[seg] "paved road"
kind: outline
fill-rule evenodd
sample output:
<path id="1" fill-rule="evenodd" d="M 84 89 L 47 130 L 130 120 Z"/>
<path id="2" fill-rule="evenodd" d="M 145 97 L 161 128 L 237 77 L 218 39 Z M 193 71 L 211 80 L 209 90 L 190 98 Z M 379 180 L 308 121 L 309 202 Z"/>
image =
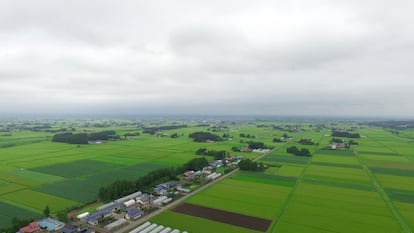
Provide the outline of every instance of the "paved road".
<path id="1" fill-rule="evenodd" d="M 238 167 L 237 169 L 234 170 L 208 183 L 196 190 L 160 208 L 142 217 L 138 220 L 122 228 L 121 228 L 114 232 L 115 233 L 121 233 L 128 232 L 132 230 L 138 226 L 152 218 L 166 210 L 174 207 L 178 205 L 190 197 L 198 193 L 224 179 L 239 171 Z M 259 156 L 252 160 L 256 161 L 262 158 L 275 150 L 280 147 L 277 147 L 267 153 L 265 153 Z"/>

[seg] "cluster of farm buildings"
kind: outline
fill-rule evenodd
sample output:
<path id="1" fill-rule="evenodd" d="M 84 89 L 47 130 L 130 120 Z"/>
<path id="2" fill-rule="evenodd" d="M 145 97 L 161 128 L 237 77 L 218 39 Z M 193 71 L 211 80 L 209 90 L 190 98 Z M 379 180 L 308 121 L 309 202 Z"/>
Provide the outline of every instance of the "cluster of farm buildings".
<path id="1" fill-rule="evenodd" d="M 63 223 L 63 222 L 50 218 L 45 218 L 38 221 L 31 222 L 31 223 L 26 226 L 20 228 L 18 232 L 16 233 L 26 233 L 47 232 L 71 233 L 94 233 L 96 232 L 86 228 L 82 228 L 78 226 Z"/>
<path id="2" fill-rule="evenodd" d="M 103 230 L 110 231 L 118 229 L 126 225 L 131 221 L 135 221 L 144 216 L 145 210 L 156 207 L 160 207 L 173 201 L 172 194 L 185 194 L 191 192 L 191 189 L 185 188 L 180 181 L 169 181 L 157 185 L 153 190 L 153 194 L 147 194 L 140 191 L 131 194 L 99 207 L 92 213 L 86 212 L 82 213 L 77 216 L 77 220 L 81 223 L 89 224 L 93 228 L 102 224 L 103 220 L 111 219 L 110 223 L 103 226 Z M 43 231 L 46 232 L 72 233 L 94 233 L 95 231 L 77 226 L 64 223 L 51 218 L 46 218 L 37 222 L 33 222 L 26 226 L 21 228 L 17 233 L 34 233 Z M 215 170 L 222 166 L 237 165 L 243 157 L 241 156 L 232 156 L 222 160 L 215 160 L 209 163 L 209 165 L 200 170 L 196 171 L 188 170 L 183 175 L 182 182 L 190 182 L 195 179 L 203 179 L 206 181 L 214 180 L 223 175 Z M 179 230 L 153 224 L 147 222 L 129 233 L 146 233 L 150 232 L 175 233 L 180 233 Z"/>

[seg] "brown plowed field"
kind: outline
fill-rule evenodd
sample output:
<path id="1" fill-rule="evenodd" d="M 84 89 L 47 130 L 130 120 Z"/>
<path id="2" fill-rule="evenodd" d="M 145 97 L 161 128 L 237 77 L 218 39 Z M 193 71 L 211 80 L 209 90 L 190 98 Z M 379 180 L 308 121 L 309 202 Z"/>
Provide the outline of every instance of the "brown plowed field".
<path id="1" fill-rule="evenodd" d="M 190 204 L 184 203 L 173 209 L 173 211 L 189 215 L 203 218 L 228 224 L 260 231 L 266 232 L 271 224 L 270 220 L 249 216 L 221 210 Z"/>

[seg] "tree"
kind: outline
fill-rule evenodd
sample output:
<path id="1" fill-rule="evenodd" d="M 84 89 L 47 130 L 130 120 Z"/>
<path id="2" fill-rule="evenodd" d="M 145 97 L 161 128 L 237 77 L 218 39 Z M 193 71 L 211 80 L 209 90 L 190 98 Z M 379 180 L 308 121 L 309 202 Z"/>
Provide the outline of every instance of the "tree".
<path id="1" fill-rule="evenodd" d="M 69 220 L 66 212 L 64 211 L 59 211 L 57 214 L 57 216 L 58 220 L 64 222 L 68 222 Z"/>
<path id="2" fill-rule="evenodd" d="M 293 154 L 297 156 L 309 156 L 310 158 L 311 154 L 309 150 L 305 148 L 299 149 L 295 146 L 290 146 L 292 147 L 287 148 L 287 153 L 289 153 Z"/>
<path id="3" fill-rule="evenodd" d="M 244 159 L 240 161 L 238 165 L 240 169 L 240 170 L 253 171 L 260 171 L 264 169 L 264 168 L 263 164 L 258 163 L 253 161 L 250 159 Z"/>
<path id="4" fill-rule="evenodd" d="M 47 204 L 44 210 L 43 209 L 43 214 L 45 217 L 49 217 L 50 215 L 50 210 L 48 205 Z"/>
<path id="5" fill-rule="evenodd" d="M 251 149 L 262 149 L 266 148 L 266 145 L 262 142 L 257 142 L 249 141 L 248 143 L 248 147 Z"/>

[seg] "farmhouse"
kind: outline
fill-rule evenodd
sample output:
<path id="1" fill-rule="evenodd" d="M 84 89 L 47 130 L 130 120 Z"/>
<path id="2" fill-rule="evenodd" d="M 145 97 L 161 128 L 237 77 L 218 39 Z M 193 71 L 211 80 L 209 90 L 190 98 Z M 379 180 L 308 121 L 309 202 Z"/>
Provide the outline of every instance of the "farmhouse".
<path id="1" fill-rule="evenodd" d="M 145 206 L 149 204 L 151 198 L 150 195 L 146 194 L 142 194 L 142 195 L 136 198 L 137 205 L 138 204 L 142 206 Z"/>
<path id="2" fill-rule="evenodd" d="M 126 208 L 130 207 L 136 204 L 135 199 L 131 199 L 123 203 L 123 206 Z"/>
<path id="3" fill-rule="evenodd" d="M 156 186 L 156 188 L 154 188 L 154 192 L 159 195 L 165 195 L 169 193 L 167 192 L 175 188 L 178 184 L 177 182 L 173 181 L 168 181 L 170 182 L 163 183 Z"/>
<path id="4" fill-rule="evenodd" d="M 140 191 L 133 193 L 129 195 L 125 196 L 114 201 L 114 203 L 122 203 L 131 199 L 133 199 L 142 195 L 142 192 Z"/>
<path id="5" fill-rule="evenodd" d="M 110 207 L 105 209 L 99 210 L 98 210 L 83 218 L 81 220 L 88 223 L 92 225 L 98 225 L 99 220 L 103 218 L 108 217 L 112 215 L 113 208 Z"/>
<path id="6" fill-rule="evenodd" d="M 341 149 L 345 149 L 347 147 L 346 143 L 334 143 L 330 145 L 330 146 L 332 150 Z"/>
<path id="7" fill-rule="evenodd" d="M 58 232 L 63 233 L 76 233 L 80 231 L 80 227 L 79 226 L 71 225 L 66 225 Z"/>
<path id="8" fill-rule="evenodd" d="M 178 186 L 176 189 L 176 190 L 181 192 L 188 193 L 192 190 L 181 187 L 183 186 Z"/>
<path id="9" fill-rule="evenodd" d="M 251 149 L 247 147 L 243 147 L 245 148 L 241 148 L 240 151 L 241 152 L 252 152 L 252 149 Z"/>
<path id="10" fill-rule="evenodd" d="M 129 208 L 127 209 L 126 210 L 127 214 L 126 212 L 125 218 L 131 220 L 136 220 L 141 217 L 144 213 L 144 212 L 136 208 Z"/>
<path id="11" fill-rule="evenodd" d="M 95 233 L 95 232 L 89 229 L 83 228 L 78 227 L 80 226 L 72 225 L 66 225 L 61 229 L 60 229 L 59 233 Z"/>
<path id="12" fill-rule="evenodd" d="M 185 180 L 190 181 L 201 176 L 203 173 L 201 171 L 193 172 L 192 170 L 192 173 L 184 178 Z"/>
<path id="13" fill-rule="evenodd" d="M 89 215 L 89 212 L 86 212 L 82 213 L 78 215 L 77 214 L 77 219 L 82 220 L 80 219 L 84 218 Z"/>
<path id="14" fill-rule="evenodd" d="M 40 230 L 40 227 L 39 227 L 37 222 L 31 222 L 31 223 L 24 227 L 20 228 L 19 232 L 22 233 L 32 233 Z"/>
<path id="15" fill-rule="evenodd" d="M 190 176 L 195 172 L 191 170 L 188 171 L 184 172 L 184 176 L 188 177 L 189 176 Z"/>
<path id="16" fill-rule="evenodd" d="M 60 229 L 64 227 L 65 224 L 64 223 L 54 219 L 48 218 L 46 218 L 39 221 L 38 225 L 41 229 L 45 229 L 50 232 L 53 232 Z"/>
<path id="17" fill-rule="evenodd" d="M 210 166 L 215 167 L 221 167 L 223 165 L 223 161 L 221 160 L 215 160 L 211 162 L 210 161 Z"/>

